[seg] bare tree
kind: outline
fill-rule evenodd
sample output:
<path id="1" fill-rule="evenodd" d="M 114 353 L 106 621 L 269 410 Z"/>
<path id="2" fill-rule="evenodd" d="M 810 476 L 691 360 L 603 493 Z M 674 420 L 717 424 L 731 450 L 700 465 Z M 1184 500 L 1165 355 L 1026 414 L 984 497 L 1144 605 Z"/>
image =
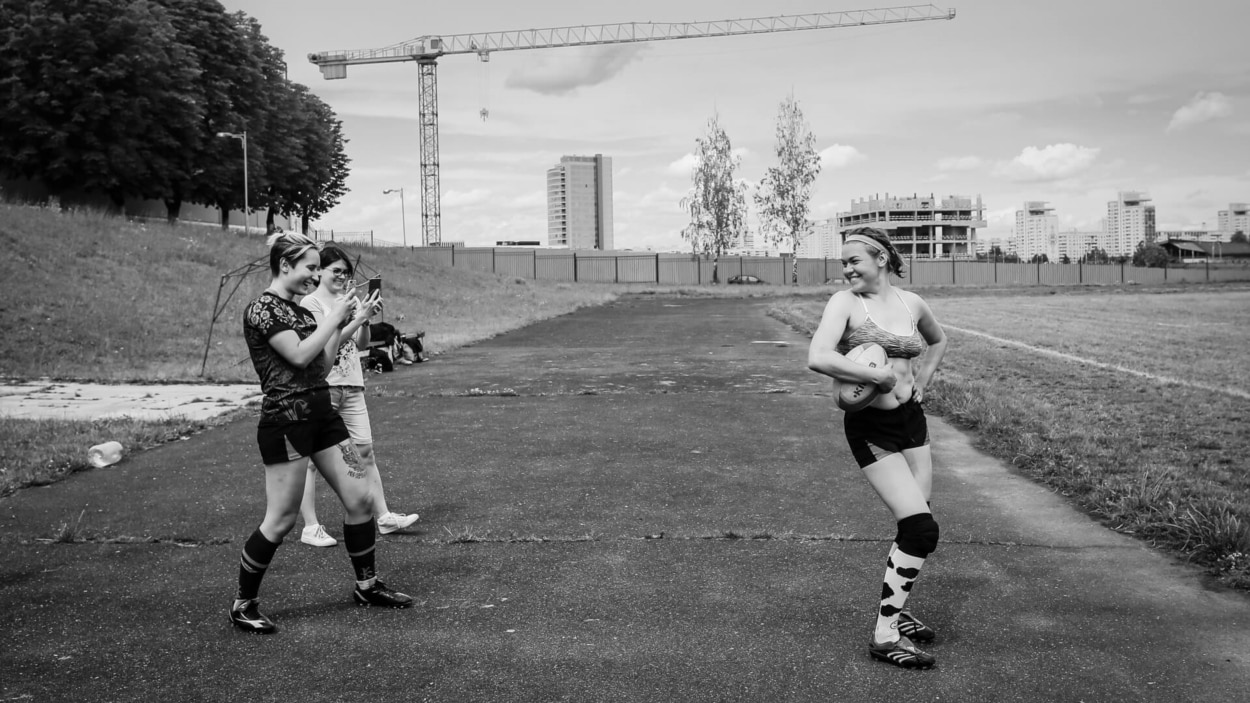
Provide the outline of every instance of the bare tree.
<path id="1" fill-rule="evenodd" d="M 796 100 L 791 95 L 780 104 L 776 132 L 776 152 L 779 164 L 768 169 L 755 195 L 762 230 L 768 241 L 779 246 L 788 245 L 792 253 L 792 283 L 798 284 L 797 254 L 800 241 L 811 231 L 811 222 L 808 218 L 812 186 L 821 169 L 820 157 L 815 147 L 815 139 Z"/>
<path id="2" fill-rule="evenodd" d="M 695 165 L 692 171 L 692 187 L 679 203 L 680 207 L 690 214 L 690 224 L 682 230 L 682 237 L 690 242 L 694 253 L 713 256 L 713 281 L 718 282 L 718 260 L 744 234 L 746 218 L 746 184 L 734 180 L 734 174 L 740 163 L 740 158 L 732 153 L 732 145 L 725 131 L 719 124 L 718 115 L 714 115 L 709 121 L 706 135 L 696 140 Z"/>

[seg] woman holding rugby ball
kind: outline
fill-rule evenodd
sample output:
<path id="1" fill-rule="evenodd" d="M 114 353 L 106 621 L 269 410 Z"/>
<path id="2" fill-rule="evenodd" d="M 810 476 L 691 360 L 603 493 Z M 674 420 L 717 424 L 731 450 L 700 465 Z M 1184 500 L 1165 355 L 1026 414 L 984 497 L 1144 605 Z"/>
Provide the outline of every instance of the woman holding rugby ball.
<path id="1" fill-rule="evenodd" d="M 344 539 L 355 573 L 356 585 L 353 596 L 357 604 L 407 608 L 413 599 L 386 587 L 375 575 L 375 529 L 369 485 L 344 422 L 332 407 L 326 374 L 337 353 L 342 328 L 362 317 L 367 318 L 379 301 L 376 294 L 359 303 L 351 296 L 333 301 L 320 324 L 308 310 L 293 302 L 297 296 L 311 293 L 321 275 L 321 259 L 316 243 L 300 233 L 278 233 L 269 239 L 272 280 L 269 287 L 246 307 L 243 317 L 244 336 L 264 394 L 257 437 L 264 468 L 266 503 L 265 518 L 244 543 L 240 563 L 238 593 L 228 615 L 233 624 L 244 631 L 261 634 L 276 632 L 275 624 L 258 610 L 259 586 L 280 542 L 295 524 L 305 486 L 306 465 L 309 457 L 342 501 L 345 514 Z"/>
<path id="2" fill-rule="evenodd" d="M 918 295 L 894 287 L 889 276 L 903 274 L 903 261 L 884 230 L 862 227 L 848 231 L 843 243 L 843 274 L 850 287 L 835 293 L 827 304 L 809 350 L 809 369 L 843 382 L 876 384 L 879 394 L 868 407 L 844 415 L 845 434 L 853 455 L 870 483 L 898 523 L 897 537 L 889 553 L 876 625 L 868 650 L 874 658 L 905 668 L 932 668 L 936 658 L 915 646 L 914 641 L 931 642 L 937 634 L 903 608 L 927 556 L 936 549 L 940 530 L 930 511 L 932 465 L 926 421 L 922 406 L 925 390 L 941 362 L 947 343 L 943 331 L 926 302 Z M 847 359 L 845 353 L 868 342 L 883 347 L 889 362 L 876 369 Z"/>

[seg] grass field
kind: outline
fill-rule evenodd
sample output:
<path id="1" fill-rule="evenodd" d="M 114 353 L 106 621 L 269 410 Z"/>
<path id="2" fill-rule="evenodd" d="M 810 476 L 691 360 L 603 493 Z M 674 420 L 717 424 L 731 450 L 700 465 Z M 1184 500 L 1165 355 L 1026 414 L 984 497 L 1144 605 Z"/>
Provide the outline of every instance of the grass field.
<path id="1" fill-rule="evenodd" d="M 1241 370 L 1250 348 L 1250 289 L 1228 286 L 1200 290 L 1072 290 L 1049 296 L 1042 290 L 961 295 L 954 289 L 926 296 L 947 331 L 951 344 L 926 405 L 934 412 L 975 433 L 979 447 L 1064 494 L 1114 528 L 1175 551 L 1206 566 L 1228 584 L 1250 588 L 1250 434 L 1245 429 L 1250 410 L 1250 384 Z M 802 329 L 815 330 L 825 299 L 794 299 L 775 306 L 773 314 Z"/>

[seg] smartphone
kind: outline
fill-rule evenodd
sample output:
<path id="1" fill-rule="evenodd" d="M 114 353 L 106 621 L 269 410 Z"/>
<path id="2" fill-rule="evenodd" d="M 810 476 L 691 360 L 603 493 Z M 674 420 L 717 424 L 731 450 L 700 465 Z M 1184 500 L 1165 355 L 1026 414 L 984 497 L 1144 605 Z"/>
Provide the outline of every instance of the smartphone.
<path id="1" fill-rule="evenodd" d="M 380 293 L 382 285 L 382 281 L 381 277 L 373 277 L 368 279 L 367 295 L 372 295 L 375 291 Z"/>

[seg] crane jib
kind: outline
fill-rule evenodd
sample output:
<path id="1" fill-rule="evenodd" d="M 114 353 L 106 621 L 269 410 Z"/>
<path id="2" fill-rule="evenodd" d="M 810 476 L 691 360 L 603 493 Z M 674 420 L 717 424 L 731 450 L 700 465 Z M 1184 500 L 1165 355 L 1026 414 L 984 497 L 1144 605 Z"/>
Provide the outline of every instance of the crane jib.
<path id="1" fill-rule="evenodd" d="M 931 4 L 859 10 L 685 23 L 628 23 L 578 26 L 439 36 L 429 35 L 378 49 L 329 51 L 309 54 L 309 61 L 319 67 L 325 79 L 345 79 L 348 65 L 417 61 L 419 65 L 419 96 L 422 196 L 422 243 L 427 246 L 441 243 L 441 228 L 437 112 L 437 60 L 444 55 L 473 53 L 485 60 L 491 52 L 731 36 L 953 19 L 955 9 L 941 9 Z"/>

